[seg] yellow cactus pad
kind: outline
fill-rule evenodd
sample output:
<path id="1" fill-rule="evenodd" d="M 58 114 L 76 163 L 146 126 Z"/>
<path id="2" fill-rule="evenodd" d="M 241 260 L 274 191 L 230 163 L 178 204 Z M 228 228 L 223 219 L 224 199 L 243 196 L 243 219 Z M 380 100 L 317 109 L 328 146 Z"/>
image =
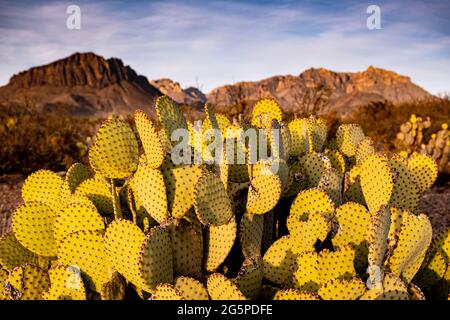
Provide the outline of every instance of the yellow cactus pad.
<path id="1" fill-rule="evenodd" d="M 345 173 L 344 180 L 344 201 L 351 201 L 366 205 L 366 203 L 361 186 L 361 182 L 360 178 L 361 168 L 360 166 L 353 166 L 350 170 Z"/>
<path id="2" fill-rule="evenodd" d="M 264 216 L 252 214 L 247 211 L 243 215 L 241 221 L 240 220 L 239 237 L 240 245 L 243 253 L 246 258 L 261 256 L 261 246 L 263 234 L 264 226 Z"/>
<path id="3" fill-rule="evenodd" d="M 264 255 L 263 260 L 263 272 L 264 278 L 282 286 L 292 286 L 293 280 L 293 274 L 295 270 L 296 257 L 291 244 L 293 240 L 288 236 L 285 236 L 280 238 L 272 244 Z"/>
<path id="4" fill-rule="evenodd" d="M 174 168 L 166 167 L 162 168 L 162 171 L 167 192 L 168 207 L 170 212 L 173 217 L 180 218 L 184 216 L 194 205 L 194 186 L 202 174 L 202 169 L 197 166 L 182 165 Z"/>
<path id="5" fill-rule="evenodd" d="M 0 265 L 0 282 L 2 285 L 0 288 L 0 301 L 2 300 L 6 300 L 7 298 L 7 296 L 5 294 L 5 290 L 4 285 L 6 282 L 9 276 L 9 272 L 5 269 L 3 269 Z"/>
<path id="6" fill-rule="evenodd" d="M 319 274 L 320 282 L 323 283 L 330 280 L 334 278 L 343 278 L 348 279 L 357 274 L 354 267 L 355 253 L 354 249 L 350 246 L 346 245 L 348 246 L 343 246 L 333 252 L 325 249 L 319 253 Z"/>
<path id="7" fill-rule="evenodd" d="M 160 167 L 164 160 L 164 149 L 159 137 L 158 133 L 154 126 L 152 121 L 143 110 L 137 110 L 134 115 L 135 120 L 136 128 L 138 132 L 146 158 L 147 164 L 153 168 L 157 168 Z"/>
<path id="8" fill-rule="evenodd" d="M 259 296 L 262 285 L 263 273 L 263 266 L 262 259 L 259 257 L 256 258 L 246 259 L 243 264 L 237 276 L 233 281 L 244 295 L 247 299 L 255 299 Z"/>
<path id="9" fill-rule="evenodd" d="M 354 277 L 348 280 L 344 279 L 332 279 L 322 284 L 318 292 L 318 293 L 323 300 L 356 300 L 365 293 L 366 289 L 364 282 L 360 278 Z"/>
<path id="10" fill-rule="evenodd" d="M 330 197 L 335 204 L 336 205 L 340 205 L 342 202 L 342 179 L 336 169 L 332 168 L 329 168 L 324 170 L 323 174 L 318 183 L 317 188 L 326 192 Z"/>
<path id="11" fill-rule="evenodd" d="M 289 129 L 291 134 L 292 146 L 291 150 L 290 155 L 294 156 L 298 156 L 305 153 L 310 152 L 312 146 L 310 146 L 311 142 L 310 143 L 309 127 L 307 119 L 301 118 L 297 118 L 299 119 L 295 119 L 288 124 Z"/>
<path id="12" fill-rule="evenodd" d="M 360 300 L 410 300 L 406 285 L 398 278 L 390 274 L 386 274 L 383 281 L 382 289 L 378 289 L 374 288 L 366 291 L 360 298 Z"/>
<path id="13" fill-rule="evenodd" d="M 337 247 L 348 244 L 359 245 L 364 242 L 366 238 L 366 234 L 371 215 L 363 205 L 352 202 L 347 202 L 336 209 L 336 214 L 334 218 L 339 227 L 337 232 L 332 239 L 333 245 Z"/>
<path id="14" fill-rule="evenodd" d="M 303 219 L 313 212 L 318 212 L 323 214 L 327 219 L 331 219 L 333 217 L 335 208 L 332 200 L 325 192 L 318 189 L 308 189 L 298 194 L 291 206 L 290 211 L 290 216 L 299 220 Z"/>
<path id="15" fill-rule="evenodd" d="M 105 227 L 103 219 L 92 202 L 88 200 L 84 201 L 75 201 L 70 203 L 60 211 L 56 218 L 54 226 L 54 236 L 57 241 L 61 241 L 64 237 L 73 232 L 84 230 L 104 230 Z"/>
<path id="16" fill-rule="evenodd" d="M 202 283 L 195 279 L 187 277 L 179 277 L 175 279 L 175 287 L 181 294 L 186 300 L 209 300 L 209 296 L 207 290 Z"/>
<path id="17" fill-rule="evenodd" d="M 418 188 L 415 183 L 412 175 L 405 162 L 401 160 L 390 159 L 388 163 L 392 172 L 394 185 L 392 195 L 390 200 L 390 204 L 395 207 L 401 209 L 408 210 L 414 213 L 419 205 L 419 192 Z"/>
<path id="18" fill-rule="evenodd" d="M 176 289 L 173 285 L 166 283 L 157 286 L 154 294 L 152 294 L 151 300 L 185 300 L 182 295 L 180 291 Z"/>
<path id="19" fill-rule="evenodd" d="M 359 125 L 353 124 L 342 124 L 338 129 L 336 133 L 336 142 L 339 149 L 342 153 L 348 157 L 354 157 L 357 151 L 357 148 L 360 143 L 365 137 L 363 132 Z"/>
<path id="20" fill-rule="evenodd" d="M 195 211 L 199 220 L 205 225 L 210 225 L 219 226 L 227 223 L 233 214 L 231 206 L 230 200 L 222 182 L 219 178 L 212 174 L 203 174 L 198 180 L 194 188 L 194 203 Z"/>
<path id="21" fill-rule="evenodd" d="M 179 106 L 170 98 L 167 96 L 161 96 L 156 101 L 156 112 L 166 138 L 169 144 L 171 144 L 171 136 L 174 131 L 178 129 L 187 129 L 187 124 Z"/>
<path id="22" fill-rule="evenodd" d="M 109 280 L 110 269 L 109 269 L 105 255 L 105 249 L 102 232 L 94 231 L 76 231 L 69 235 L 60 242 L 58 249 L 58 260 L 61 264 L 68 265 L 74 265 L 81 269 L 81 272 L 87 286 L 92 290 L 100 293 L 103 285 L 105 283 Z"/>
<path id="23" fill-rule="evenodd" d="M 57 254 L 57 243 L 55 239 L 53 231 L 56 215 L 55 211 L 45 204 L 37 202 L 29 202 L 21 206 L 14 212 L 12 223 L 12 229 L 18 241 L 26 248 L 35 253 L 45 257 L 55 257 Z"/>
<path id="24" fill-rule="evenodd" d="M 344 157 L 338 150 L 328 149 L 325 150 L 325 155 L 327 156 L 330 161 L 333 168 L 338 172 L 341 177 L 344 177 L 346 170 L 346 165 Z"/>
<path id="25" fill-rule="evenodd" d="M 408 283 L 412 280 L 412 278 L 418 270 L 424 258 L 426 252 L 431 242 L 432 236 L 432 229 L 431 224 L 427 216 L 423 214 L 416 216 L 412 214 L 406 214 L 403 218 L 402 224 L 396 245 L 388 261 L 388 265 L 393 275 L 399 277 L 402 275 Z"/>
<path id="26" fill-rule="evenodd" d="M 49 270 L 50 283 L 51 283 L 50 289 L 42 294 L 44 300 L 86 300 L 86 292 L 81 276 L 78 269 L 71 266 L 67 266 L 59 265 Z"/>
<path id="27" fill-rule="evenodd" d="M 204 262 L 206 271 L 211 272 L 215 271 L 223 262 L 228 255 L 232 247 L 237 236 L 237 230 L 236 219 L 233 215 L 228 223 L 218 226 L 211 225 L 207 227 L 206 240 L 205 238 L 206 243 L 205 262 Z"/>
<path id="28" fill-rule="evenodd" d="M 316 293 L 310 292 L 306 292 L 295 289 L 283 289 L 277 291 L 273 299 L 274 300 L 320 300 L 320 298 Z"/>
<path id="29" fill-rule="evenodd" d="M 306 217 L 302 218 L 295 215 L 289 215 L 287 225 L 291 238 L 299 245 L 305 250 L 309 250 L 313 249 L 315 244 L 317 240 L 324 241 L 328 234 L 331 229 L 331 223 L 322 213 L 318 212 L 311 212 Z"/>
<path id="30" fill-rule="evenodd" d="M 75 196 L 82 196 L 86 197 L 91 200 L 102 216 L 107 216 L 113 214 L 113 205 L 111 192 L 109 184 L 105 180 L 98 178 L 91 178 L 82 182 L 77 188 L 75 192 Z"/>
<path id="31" fill-rule="evenodd" d="M 27 249 L 18 241 L 13 233 L 8 233 L 0 238 L 0 265 L 5 269 L 10 272 L 16 267 L 26 264 L 38 264 L 38 256 Z"/>
<path id="32" fill-rule="evenodd" d="M 331 167 L 331 162 L 327 157 L 322 154 L 312 152 L 306 154 L 300 158 L 308 184 L 309 187 L 317 187 L 322 176 L 325 170 L 326 169 Z"/>
<path id="33" fill-rule="evenodd" d="M 272 120 L 276 120 L 281 123 L 282 117 L 282 112 L 280 106 L 274 99 L 266 98 L 258 101 L 253 107 L 251 124 L 259 128 L 270 128 Z"/>
<path id="34" fill-rule="evenodd" d="M 26 179 L 22 188 L 22 197 L 25 203 L 34 202 L 38 201 L 44 203 L 51 208 L 56 211 L 61 208 L 62 204 L 60 196 L 60 192 L 63 181 L 63 179 L 55 173 L 51 171 L 47 170 L 40 170 L 33 173 Z"/>
<path id="35" fill-rule="evenodd" d="M 125 294 L 127 283 L 124 277 L 117 272 L 110 273 L 108 281 L 102 284 L 100 295 L 102 300 L 122 300 L 125 298 Z"/>
<path id="36" fill-rule="evenodd" d="M 210 296 L 212 300 L 246 300 L 245 296 L 231 280 L 226 278 L 223 274 L 215 273 L 208 276 L 207 281 L 207 289 Z"/>
<path id="37" fill-rule="evenodd" d="M 362 163 L 365 159 L 365 158 L 371 154 L 375 153 L 375 150 L 373 140 L 369 137 L 365 137 L 365 138 L 361 140 L 357 147 L 355 155 L 356 161 L 357 164 Z"/>
<path id="38" fill-rule="evenodd" d="M 436 163 L 430 156 L 416 153 L 415 153 L 410 156 L 407 166 L 412 174 L 413 179 L 419 190 L 419 193 L 422 193 L 429 189 L 433 184 L 437 177 L 438 172 L 438 168 Z"/>
<path id="39" fill-rule="evenodd" d="M 11 300 L 41 300 L 43 292 L 48 290 L 50 286 L 50 280 L 47 272 L 35 265 L 26 264 L 20 267 L 16 267 L 10 274 L 6 282 L 5 293 Z"/>
<path id="40" fill-rule="evenodd" d="M 157 221 L 161 223 L 169 217 L 165 183 L 162 173 L 157 169 L 151 168 L 151 166 L 147 164 L 140 164 L 132 180 L 134 188 L 142 204 L 149 214 Z"/>
<path id="41" fill-rule="evenodd" d="M 444 275 L 447 268 L 447 264 L 445 259 L 443 255 L 438 251 L 430 253 L 430 257 L 424 261 L 425 263 L 415 276 L 413 282 L 421 288 L 427 288 L 436 283 L 443 278 Z"/>
<path id="42" fill-rule="evenodd" d="M 202 234 L 197 233 L 194 228 L 187 221 L 179 220 L 174 220 L 168 227 L 170 231 L 170 236 L 172 244 L 173 268 L 174 276 L 180 276 L 182 275 L 192 277 L 200 280 L 202 276 L 202 269 L 203 247 Z"/>
<path id="43" fill-rule="evenodd" d="M 279 177 L 270 173 L 265 174 L 259 174 L 251 180 L 248 192 L 247 205 L 247 211 L 248 211 L 254 214 L 263 214 L 273 209 L 278 202 L 281 196 L 282 188 L 281 181 Z"/>
<path id="44" fill-rule="evenodd" d="M 360 176 L 361 186 L 364 196 L 366 202 L 370 212 L 373 213 L 377 212 L 383 205 L 387 205 L 389 203 L 393 190 L 393 180 L 387 159 L 376 154 L 372 154 L 367 157 L 361 165 L 361 172 Z"/>
<path id="45" fill-rule="evenodd" d="M 300 253 L 296 259 L 296 269 L 293 275 L 294 279 L 293 283 L 295 288 L 303 291 L 314 292 L 318 290 L 320 285 L 320 277 L 319 272 L 320 268 L 319 263 L 319 258 L 318 254 L 314 251 L 306 251 Z"/>
<path id="46" fill-rule="evenodd" d="M 136 171 L 139 159 L 137 140 L 132 129 L 126 121 L 117 119 L 107 119 L 102 125 L 97 133 L 95 145 L 95 150 L 98 157 L 95 165 L 98 166 L 101 172 L 105 177 L 118 179 L 128 177 Z"/>
<path id="47" fill-rule="evenodd" d="M 368 262 L 370 266 L 376 266 L 380 269 L 383 264 L 384 259 L 388 246 L 388 236 L 390 228 L 391 220 L 390 216 L 391 214 L 389 209 L 383 208 L 371 216 L 366 236 L 366 240 L 368 244 L 369 251 L 368 256 Z"/>

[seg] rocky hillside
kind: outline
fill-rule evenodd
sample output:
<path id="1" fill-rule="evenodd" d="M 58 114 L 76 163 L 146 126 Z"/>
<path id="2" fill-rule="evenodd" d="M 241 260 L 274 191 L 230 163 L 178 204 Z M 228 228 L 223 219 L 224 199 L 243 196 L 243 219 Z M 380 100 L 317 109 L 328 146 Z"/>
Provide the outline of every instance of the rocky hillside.
<path id="1" fill-rule="evenodd" d="M 31 108 L 36 112 L 51 111 L 57 108 L 62 108 L 72 114 L 81 115 L 94 115 L 103 116 L 110 112 L 125 114 L 132 112 L 138 107 L 148 109 L 153 105 L 154 101 L 161 93 L 158 89 L 151 85 L 145 77 L 137 74 L 130 66 L 125 66 L 121 60 L 116 58 L 106 59 L 93 53 L 77 53 L 47 65 L 32 68 L 13 76 L 8 85 L 0 88 L 0 105 L 7 105 L 16 104 L 20 107 Z"/>
<path id="2" fill-rule="evenodd" d="M 354 112 L 358 107 L 373 102 L 389 101 L 395 104 L 416 100 L 427 99 L 433 97 L 428 92 L 411 82 L 410 78 L 393 72 L 374 67 L 370 67 L 363 72 L 349 73 L 338 73 L 321 68 L 317 69 L 312 68 L 305 71 L 298 76 L 291 75 L 277 76 L 254 82 L 242 82 L 217 88 L 211 91 L 207 97 L 209 102 L 213 103 L 219 111 L 232 115 L 243 112 L 245 114 L 249 113 L 254 102 L 264 97 L 275 98 L 281 105 L 285 112 L 294 113 L 313 113 L 319 115 L 334 112 L 344 118 Z"/>
<path id="3" fill-rule="evenodd" d="M 169 96 L 173 99 L 180 104 L 189 105 L 197 108 L 201 108 L 206 102 L 206 98 L 205 94 L 198 89 L 194 87 L 189 87 L 183 90 L 179 83 L 167 78 L 161 78 L 163 79 L 154 80 L 150 81 L 151 84 L 164 94 Z"/>

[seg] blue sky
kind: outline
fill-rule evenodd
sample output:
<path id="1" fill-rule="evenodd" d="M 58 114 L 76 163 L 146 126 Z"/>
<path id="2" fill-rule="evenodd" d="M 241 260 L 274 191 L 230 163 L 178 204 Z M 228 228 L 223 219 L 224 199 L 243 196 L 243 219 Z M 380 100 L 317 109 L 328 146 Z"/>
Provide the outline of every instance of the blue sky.
<path id="1" fill-rule="evenodd" d="M 450 1 L 296 1 L 76 1 L 0 1 L 0 85 L 6 84 L 12 75 L 33 66 L 45 64 L 78 51 L 92 51 L 106 57 L 118 57 L 137 71 L 151 79 L 168 77 L 180 82 L 183 87 L 199 85 L 206 92 L 217 86 L 245 80 L 257 80 L 277 74 L 298 74 L 310 67 L 323 67 L 337 71 L 361 71 L 372 65 L 392 70 L 411 77 L 413 81 L 433 93 L 450 91 Z M 381 9 L 381 30 L 368 30 L 366 26 L 366 7 L 376 3 Z M 81 7 L 81 30 L 66 29 L 66 9 L 71 3 Z"/>

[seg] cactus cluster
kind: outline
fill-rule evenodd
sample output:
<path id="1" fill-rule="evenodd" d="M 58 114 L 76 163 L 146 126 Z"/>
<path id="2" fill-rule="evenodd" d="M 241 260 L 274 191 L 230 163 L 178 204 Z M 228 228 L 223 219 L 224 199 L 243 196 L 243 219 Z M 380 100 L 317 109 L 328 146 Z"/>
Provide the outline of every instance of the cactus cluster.
<path id="1" fill-rule="evenodd" d="M 396 143 L 403 153 L 409 155 L 415 152 L 431 156 L 436 162 L 440 172 L 450 172 L 450 135 L 447 123 L 443 123 L 440 130 L 430 135 L 428 142 L 424 141 L 424 135 L 431 125 L 431 121 L 428 116 L 425 120 L 413 114 L 408 121 L 402 124 L 396 138 Z"/>
<path id="2" fill-rule="evenodd" d="M 157 122 L 152 121 L 141 109 L 135 112 L 134 125 L 118 118 L 110 118 L 103 123 L 89 152 L 89 166 L 76 162 L 63 177 L 46 169 L 38 171 L 27 177 L 22 190 L 23 203 L 12 216 L 12 232 L 0 237 L 0 299 L 97 299 L 114 300 L 136 298 L 159 300 L 217 300 L 276 299 L 280 300 L 387 299 L 423 299 L 427 297 L 447 298 L 450 291 L 450 230 L 440 234 L 433 241 L 430 220 L 419 210 L 419 198 L 433 183 L 437 175 L 437 165 L 428 155 L 415 154 L 407 158 L 376 153 L 371 139 L 354 123 L 339 126 L 335 137 L 328 137 L 327 123 L 314 117 L 295 119 L 287 124 L 283 123 L 280 106 L 273 99 L 263 99 L 254 106 L 251 122 L 236 121 L 232 123 L 208 104 L 205 108 L 206 120 L 201 124 L 187 122 L 176 103 L 164 95 L 156 101 Z M 180 128 L 189 132 L 189 147 L 179 152 L 184 157 L 201 159 L 192 163 L 175 163 L 172 151 L 178 147 L 172 138 Z M 243 152 L 245 161 L 209 161 L 214 158 L 223 160 L 230 156 L 230 148 L 210 150 L 211 141 L 231 142 L 232 149 Z M 257 143 L 249 144 L 243 135 L 249 128 L 258 131 Z M 208 129 L 216 129 L 214 135 L 208 135 Z"/>

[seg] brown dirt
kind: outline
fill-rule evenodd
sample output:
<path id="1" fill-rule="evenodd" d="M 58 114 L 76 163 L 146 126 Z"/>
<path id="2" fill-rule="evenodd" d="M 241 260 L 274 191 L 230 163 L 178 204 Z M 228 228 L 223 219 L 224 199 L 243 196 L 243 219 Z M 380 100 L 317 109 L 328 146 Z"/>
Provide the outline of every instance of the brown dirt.
<path id="1" fill-rule="evenodd" d="M 430 218 L 433 228 L 434 235 L 450 226 L 450 180 L 446 184 L 434 187 L 428 192 L 422 196 L 421 203 L 421 208 Z M 13 211 L 23 202 L 20 193 L 23 182 L 23 177 L 19 175 L 0 176 L 0 236 L 9 231 L 11 218 Z"/>

